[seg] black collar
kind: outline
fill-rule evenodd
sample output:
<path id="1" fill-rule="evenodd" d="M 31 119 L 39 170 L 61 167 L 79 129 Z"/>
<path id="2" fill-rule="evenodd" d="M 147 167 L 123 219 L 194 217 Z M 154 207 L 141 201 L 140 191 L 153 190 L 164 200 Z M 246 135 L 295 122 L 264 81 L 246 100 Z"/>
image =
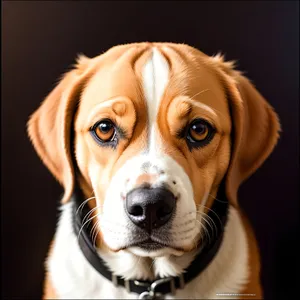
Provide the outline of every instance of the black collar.
<path id="1" fill-rule="evenodd" d="M 78 242 L 82 252 L 90 264 L 103 276 L 107 279 L 113 282 L 115 286 L 125 287 L 128 292 L 132 292 L 140 294 L 140 299 L 154 299 L 160 295 L 170 294 L 175 294 L 176 289 L 182 289 L 184 285 L 192 280 L 200 274 L 208 265 L 212 260 L 218 251 L 223 238 L 223 231 L 227 221 L 228 207 L 228 202 L 225 196 L 223 185 L 220 189 L 223 192 L 219 192 L 217 198 L 214 202 L 208 214 L 216 226 L 213 231 L 211 226 L 206 227 L 211 238 L 210 242 L 205 243 L 200 252 L 195 257 L 190 266 L 186 269 L 184 273 L 176 277 L 158 278 L 154 281 L 126 280 L 119 276 L 114 275 L 109 269 L 101 258 L 97 253 L 93 245 L 91 237 L 91 230 L 92 226 L 91 222 L 83 226 L 83 219 L 89 211 L 88 205 L 84 205 L 82 209 L 77 210 L 84 200 L 82 192 L 77 184 L 74 190 L 72 198 L 73 212 L 73 226 L 76 236 L 78 236 Z"/>

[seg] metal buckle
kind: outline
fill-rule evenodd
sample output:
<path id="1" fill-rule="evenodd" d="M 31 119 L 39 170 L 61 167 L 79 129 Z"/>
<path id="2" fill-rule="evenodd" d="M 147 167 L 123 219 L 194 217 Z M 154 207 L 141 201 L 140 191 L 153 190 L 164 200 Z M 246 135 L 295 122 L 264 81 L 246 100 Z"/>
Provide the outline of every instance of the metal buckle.
<path id="1" fill-rule="evenodd" d="M 167 278 L 163 278 L 155 281 L 149 286 L 149 285 L 144 283 L 136 280 L 133 282 L 137 285 L 142 286 L 146 286 L 148 287 L 148 291 L 146 291 L 140 294 L 138 299 L 163 299 L 163 294 L 156 292 L 157 287 L 167 282 L 170 282 L 171 292 L 172 295 L 174 295 L 176 290 L 175 287 L 175 283 L 173 278 L 171 277 Z"/>

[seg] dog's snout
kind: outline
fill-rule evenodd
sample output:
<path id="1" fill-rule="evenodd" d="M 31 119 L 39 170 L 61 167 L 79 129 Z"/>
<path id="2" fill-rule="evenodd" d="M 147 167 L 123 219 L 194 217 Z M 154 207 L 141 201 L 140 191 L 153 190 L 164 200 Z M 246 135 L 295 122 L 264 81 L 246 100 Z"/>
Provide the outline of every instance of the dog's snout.
<path id="1" fill-rule="evenodd" d="M 149 232 L 154 228 L 158 228 L 167 223 L 170 219 L 174 210 L 176 203 L 176 199 L 173 193 L 167 189 L 162 187 L 154 188 L 144 188 L 135 189 L 129 193 L 126 198 L 126 211 L 128 216 L 133 223 Z"/>

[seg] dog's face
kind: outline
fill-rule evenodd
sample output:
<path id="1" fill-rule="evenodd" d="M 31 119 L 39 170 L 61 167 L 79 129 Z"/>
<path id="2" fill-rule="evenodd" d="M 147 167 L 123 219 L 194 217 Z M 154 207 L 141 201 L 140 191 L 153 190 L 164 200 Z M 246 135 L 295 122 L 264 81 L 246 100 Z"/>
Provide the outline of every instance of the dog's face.
<path id="1" fill-rule="evenodd" d="M 149 255 L 149 251 L 163 253 L 174 250 L 187 251 L 194 247 L 200 233 L 201 215 L 209 196 L 214 194 L 228 166 L 230 155 L 230 141 L 231 123 L 228 105 L 224 91 L 216 76 L 206 66 L 188 61 L 182 63 L 177 57 L 177 52 L 170 47 L 154 48 L 149 47 L 143 50 L 131 48 L 118 57 L 109 60 L 92 77 L 82 94 L 75 125 L 77 163 L 85 179 L 93 188 L 99 210 L 99 226 L 103 239 L 107 246 L 115 251 L 129 247 L 141 254 Z"/>
<path id="2" fill-rule="evenodd" d="M 205 226 L 212 226 L 205 217 L 205 213 L 214 201 L 221 181 L 225 179 L 227 195 L 232 204 L 236 205 L 236 193 L 239 184 L 259 167 L 272 150 L 277 138 L 278 122 L 273 111 L 248 81 L 219 57 L 212 58 L 186 45 L 142 43 L 116 47 L 96 59 L 81 59 L 73 74 L 69 74 L 56 89 L 56 100 L 48 101 L 48 112 L 57 109 L 52 132 L 61 130 L 53 138 L 52 144 L 37 136 L 39 131 L 33 128 L 45 128 L 40 124 L 47 109 L 42 107 L 32 119 L 29 131 L 34 144 L 45 163 L 56 177 L 64 184 L 67 193 L 71 192 L 75 174 L 72 168 L 69 132 L 74 130 L 74 155 L 85 189 L 95 195 L 94 210 L 95 225 L 100 232 L 101 242 L 113 252 L 125 249 L 141 256 L 179 255 L 194 248 L 205 231 Z M 52 147 L 51 155 L 48 151 Z"/>

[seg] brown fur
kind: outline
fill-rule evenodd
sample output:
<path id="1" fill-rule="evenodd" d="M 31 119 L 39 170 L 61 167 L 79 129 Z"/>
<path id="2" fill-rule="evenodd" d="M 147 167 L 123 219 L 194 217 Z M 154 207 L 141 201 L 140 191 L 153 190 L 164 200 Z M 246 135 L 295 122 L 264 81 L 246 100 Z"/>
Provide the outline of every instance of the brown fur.
<path id="1" fill-rule="evenodd" d="M 46 273 L 44 286 L 44 290 L 42 299 L 58 299 L 54 288 L 49 277 L 49 273 L 47 271 Z"/>
<path id="2" fill-rule="evenodd" d="M 239 209 L 237 194 L 239 186 L 258 169 L 271 153 L 276 143 L 280 126 L 276 113 L 245 76 L 234 69 L 234 63 L 224 61 L 222 56 L 210 57 L 195 49 L 186 45 L 166 43 L 141 43 L 114 47 L 102 55 L 92 59 L 80 56 L 74 69 L 68 72 L 33 115 L 28 124 L 28 132 L 33 144 L 44 163 L 65 189 L 63 204 L 69 200 L 74 184 L 74 171 L 71 161 L 70 134 L 72 121 L 75 121 L 75 143 L 77 164 L 81 172 L 80 177 L 81 186 L 89 198 L 93 192 L 99 201 L 103 201 L 106 188 L 111 179 L 128 159 L 138 154 L 144 147 L 147 140 L 147 120 L 145 112 L 147 108 L 144 99 L 141 80 L 143 66 L 151 53 L 151 49 L 154 45 L 163 53 L 170 67 L 170 75 L 169 82 L 159 109 L 157 120 L 160 136 L 157 142 L 163 148 L 165 153 L 169 155 L 181 165 L 192 182 L 196 204 L 200 204 L 204 194 L 209 191 L 210 195 L 207 204 L 207 209 L 213 204 L 220 183 L 225 176 L 227 197 L 232 205 Z M 186 144 L 176 138 L 175 133 L 187 123 L 199 115 L 209 120 L 217 129 L 214 139 L 206 147 L 190 152 Z M 111 119 L 126 129 L 126 138 L 120 142 L 116 150 L 99 148 L 87 132 L 95 122 L 104 117 Z M 251 274 L 250 281 L 244 292 L 257 294 L 257 298 L 262 294 L 259 279 L 259 253 L 251 227 L 244 217 L 244 225 L 248 234 Z M 45 297 L 54 296 L 48 276 L 45 287 Z M 97 186 L 92 187 L 90 175 L 92 169 Z M 97 245 L 102 244 L 101 235 Z M 95 207 L 94 200 L 90 206 Z"/>

